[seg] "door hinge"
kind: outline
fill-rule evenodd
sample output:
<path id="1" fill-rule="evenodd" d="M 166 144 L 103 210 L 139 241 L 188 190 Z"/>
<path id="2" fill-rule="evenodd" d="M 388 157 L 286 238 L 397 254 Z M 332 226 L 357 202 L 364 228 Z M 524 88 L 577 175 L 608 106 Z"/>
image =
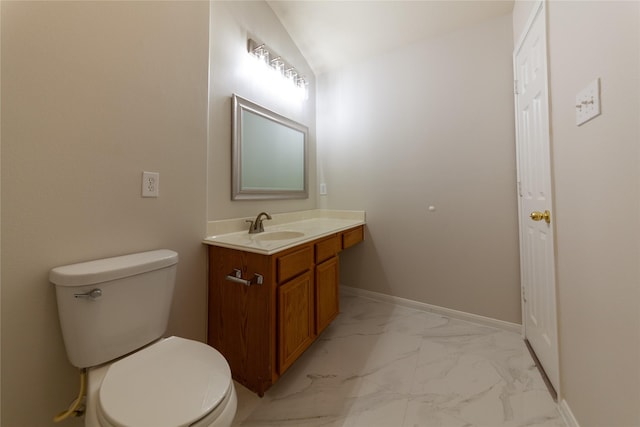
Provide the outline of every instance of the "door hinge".
<path id="1" fill-rule="evenodd" d="M 522 191 L 522 185 L 521 181 L 518 181 L 517 183 L 518 189 L 518 193 L 520 198 L 521 197 L 523 196 Z"/>
<path id="2" fill-rule="evenodd" d="M 514 80 L 514 94 L 517 95 L 519 94 L 518 89 L 518 80 Z"/>
<path id="3" fill-rule="evenodd" d="M 521 287 L 522 291 L 522 298 L 525 303 L 527 302 L 525 290 L 525 287 L 523 286 Z"/>

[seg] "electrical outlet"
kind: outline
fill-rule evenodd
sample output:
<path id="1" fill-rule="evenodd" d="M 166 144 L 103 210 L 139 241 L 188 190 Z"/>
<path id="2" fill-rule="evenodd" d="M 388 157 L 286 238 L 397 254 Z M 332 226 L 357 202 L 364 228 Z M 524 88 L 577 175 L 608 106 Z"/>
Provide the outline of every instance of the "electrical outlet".
<path id="1" fill-rule="evenodd" d="M 327 195 L 327 188 L 326 183 L 321 183 L 319 189 L 320 195 Z"/>
<path id="2" fill-rule="evenodd" d="M 142 179 L 142 197 L 159 197 L 159 173 L 155 172 L 143 172 Z"/>

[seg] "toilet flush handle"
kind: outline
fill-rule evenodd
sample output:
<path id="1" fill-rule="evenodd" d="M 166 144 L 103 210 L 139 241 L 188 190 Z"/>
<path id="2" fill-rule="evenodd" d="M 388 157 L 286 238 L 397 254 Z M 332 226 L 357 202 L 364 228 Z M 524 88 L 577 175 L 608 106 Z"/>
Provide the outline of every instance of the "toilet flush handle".
<path id="1" fill-rule="evenodd" d="M 102 295 L 102 290 L 98 288 L 95 288 L 85 293 L 74 294 L 75 299 L 76 298 L 87 298 L 92 300 L 96 300 L 96 299 L 101 297 Z"/>

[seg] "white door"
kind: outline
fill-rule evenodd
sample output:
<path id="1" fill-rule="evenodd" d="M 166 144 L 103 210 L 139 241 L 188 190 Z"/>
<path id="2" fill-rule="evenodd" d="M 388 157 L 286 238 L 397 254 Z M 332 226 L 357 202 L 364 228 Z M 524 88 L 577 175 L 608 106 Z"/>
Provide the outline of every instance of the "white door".
<path id="1" fill-rule="evenodd" d="M 554 219 L 552 205 L 547 68 L 546 26 L 544 1 L 534 8 L 525 35 L 516 48 L 514 56 L 514 70 L 516 77 L 516 113 L 519 201 L 520 247 L 522 298 L 524 333 L 554 388 L 558 391 L 559 381 L 554 248 Z"/>

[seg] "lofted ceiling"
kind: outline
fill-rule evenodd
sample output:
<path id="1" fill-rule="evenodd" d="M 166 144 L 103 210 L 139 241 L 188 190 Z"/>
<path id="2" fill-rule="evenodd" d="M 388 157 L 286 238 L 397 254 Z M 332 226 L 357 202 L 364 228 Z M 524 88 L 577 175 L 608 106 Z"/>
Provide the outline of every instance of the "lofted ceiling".
<path id="1" fill-rule="evenodd" d="M 384 52 L 495 17 L 511 13 L 514 4 L 513 0 L 484 1 L 480 0 L 465 1 L 449 0 L 436 1 L 428 0 L 407 1 L 399 0 L 379 1 L 375 0 L 347 1 L 309 1 L 305 0 L 293 1 L 266 0 L 290 35 L 316 74 L 322 73 L 368 57 L 378 52 Z"/>

